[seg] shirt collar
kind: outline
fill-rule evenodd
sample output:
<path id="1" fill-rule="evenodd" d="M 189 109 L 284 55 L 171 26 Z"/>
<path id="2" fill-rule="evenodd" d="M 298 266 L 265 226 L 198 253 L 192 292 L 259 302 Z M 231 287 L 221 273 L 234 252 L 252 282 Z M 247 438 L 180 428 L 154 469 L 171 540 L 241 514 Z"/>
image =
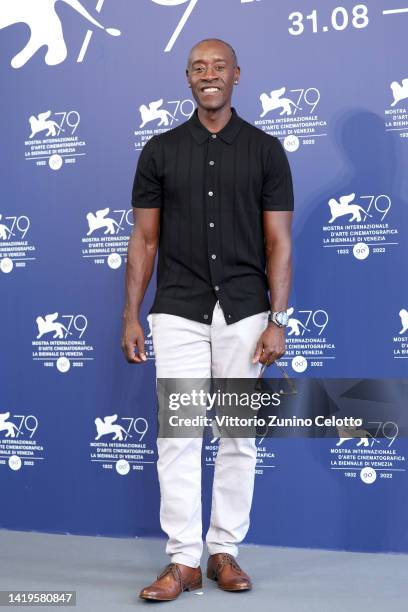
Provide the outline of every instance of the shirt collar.
<path id="1" fill-rule="evenodd" d="M 234 107 L 231 107 L 232 115 L 227 123 L 217 134 L 217 136 L 230 145 L 237 135 L 242 125 L 243 121 L 238 115 Z M 198 109 L 196 108 L 193 114 L 187 122 L 190 132 L 196 141 L 201 144 L 208 139 L 211 133 L 201 122 L 198 117 Z"/>

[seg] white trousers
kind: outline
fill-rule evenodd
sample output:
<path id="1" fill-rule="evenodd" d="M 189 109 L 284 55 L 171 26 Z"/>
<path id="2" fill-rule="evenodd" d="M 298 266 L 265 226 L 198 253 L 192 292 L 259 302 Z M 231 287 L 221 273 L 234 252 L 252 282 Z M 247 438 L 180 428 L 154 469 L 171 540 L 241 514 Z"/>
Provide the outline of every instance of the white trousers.
<path id="1" fill-rule="evenodd" d="M 251 362 L 257 341 L 267 325 L 268 310 L 248 317 L 227 326 L 219 301 L 215 306 L 211 325 L 193 321 L 183 317 L 162 313 L 153 313 L 148 316 L 151 329 L 156 361 L 156 378 L 257 378 L 262 364 Z M 160 489 L 160 521 L 162 529 L 168 536 L 166 551 L 172 561 L 198 568 L 203 551 L 201 491 L 202 438 L 157 438 L 158 458 L 157 465 Z M 227 552 L 236 557 L 238 553 L 238 544 L 244 539 L 250 524 L 250 512 L 253 495 L 257 450 L 254 438 L 237 438 L 221 437 L 215 462 L 210 525 L 205 538 L 209 554 Z"/>

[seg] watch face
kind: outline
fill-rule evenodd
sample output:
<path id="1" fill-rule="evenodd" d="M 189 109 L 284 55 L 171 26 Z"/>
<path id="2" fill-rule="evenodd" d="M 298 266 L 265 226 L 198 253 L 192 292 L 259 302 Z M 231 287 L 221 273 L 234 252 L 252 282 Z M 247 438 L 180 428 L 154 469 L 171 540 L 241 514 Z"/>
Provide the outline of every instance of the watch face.
<path id="1" fill-rule="evenodd" d="M 278 312 L 276 315 L 276 319 L 280 325 L 287 325 L 288 320 L 288 316 L 286 312 L 282 311 L 283 312 Z"/>

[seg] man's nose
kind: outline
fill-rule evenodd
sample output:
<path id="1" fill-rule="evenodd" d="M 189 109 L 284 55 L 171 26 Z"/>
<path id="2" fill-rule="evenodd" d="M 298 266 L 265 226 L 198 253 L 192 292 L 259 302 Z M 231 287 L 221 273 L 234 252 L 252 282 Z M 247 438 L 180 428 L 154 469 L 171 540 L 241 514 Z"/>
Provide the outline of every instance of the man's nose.
<path id="1" fill-rule="evenodd" d="M 206 71 L 205 78 L 208 79 L 212 79 L 217 78 L 214 67 L 208 66 Z"/>

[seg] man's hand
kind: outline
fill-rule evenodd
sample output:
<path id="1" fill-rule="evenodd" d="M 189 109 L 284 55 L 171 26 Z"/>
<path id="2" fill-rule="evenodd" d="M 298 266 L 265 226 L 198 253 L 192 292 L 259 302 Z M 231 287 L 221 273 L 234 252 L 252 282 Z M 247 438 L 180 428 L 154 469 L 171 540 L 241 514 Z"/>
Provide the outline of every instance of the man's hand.
<path id="1" fill-rule="evenodd" d="M 285 327 L 280 328 L 276 324 L 271 323 L 260 336 L 258 341 L 256 347 L 252 361 L 255 363 L 259 361 L 260 363 L 269 365 L 281 357 L 286 352 L 285 341 Z"/>
<path id="2" fill-rule="evenodd" d="M 121 347 L 125 357 L 129 363 L 141 363 L 146 361 L 147 359 L 144 348 L 144 334 L 143 329 L 138 320 L 127 321 L 125 320 L 123 328 Z M 137 349 L 137 353 L 135 353 L 135 349 Z"/>

